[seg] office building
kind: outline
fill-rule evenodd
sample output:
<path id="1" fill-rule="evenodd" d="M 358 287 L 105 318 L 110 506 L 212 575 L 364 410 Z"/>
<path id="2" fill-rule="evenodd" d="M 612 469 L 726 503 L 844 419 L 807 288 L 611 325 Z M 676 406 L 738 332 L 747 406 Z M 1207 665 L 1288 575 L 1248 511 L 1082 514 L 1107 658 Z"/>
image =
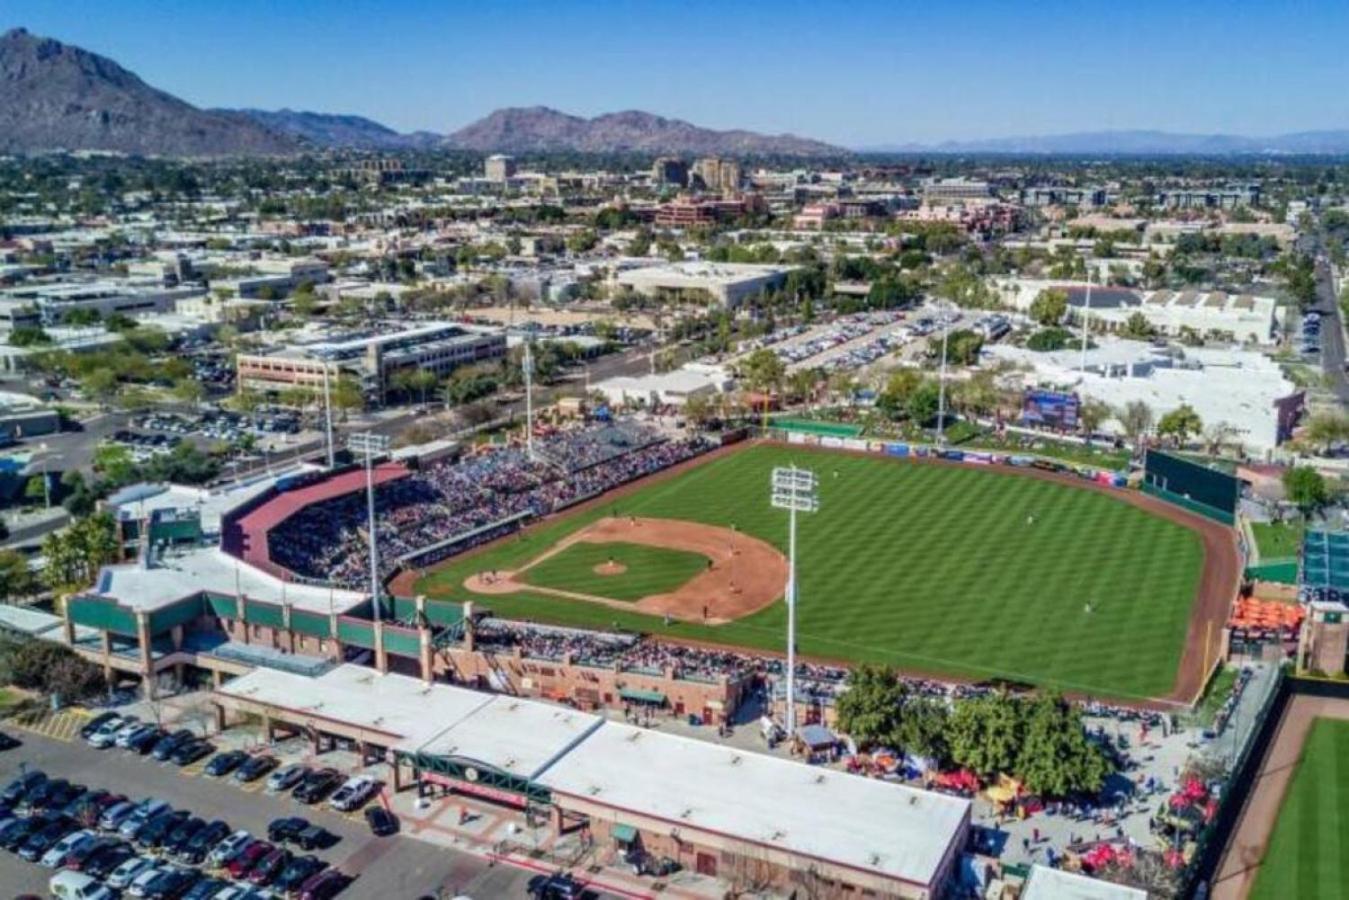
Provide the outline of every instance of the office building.
<path id="1" fill-rule="evenodd" d="M 653 162 L 651 177 L 653 186 L 658 187 L 672 186 L 683 187 L 687 185 L 689 177 L 689 171 L 687 163 L 680 159 L 672 157 L 660 157 Z"/>
<path id="2" fill-rule="evenodd" d="M 692 175 L 694 186 L 711 192 L 732 193 L 740 189 L 743 176 L 741 165 L 735 160 L 712 157 L 698 159 L 693 166 Z"/>
<path id="3" fill-rule="evenodd" d="M 517 169 L 515 159 L 511 156 L 500 154 L 495 154 L 490 156 L 485 160 L 484 173 L 487 180 L 493 182 L 504 182 L 516 176 Z"/>

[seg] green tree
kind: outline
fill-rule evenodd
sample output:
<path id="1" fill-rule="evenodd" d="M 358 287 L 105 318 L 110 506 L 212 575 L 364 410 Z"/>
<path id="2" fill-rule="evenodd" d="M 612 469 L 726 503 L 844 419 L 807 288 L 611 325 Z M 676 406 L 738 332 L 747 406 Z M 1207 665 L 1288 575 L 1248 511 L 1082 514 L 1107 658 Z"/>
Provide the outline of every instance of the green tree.
<path id="1" fill-rule="evenodd" d="M 925 426 L 936 417 L 940 406 L 940 387 L 935 381 L 925 380 L 913 390 L 905 404 L 905 410 L 913 423 L 920 426 Z"/>
<path id="2" fill-rule="evenodd" d="M 907 693 L 893 668 L 865 665 L 855 669 L 849 674 L 847 690 L 838 698 L 836 706 L 839 728 L 863 748 L 893 744 L 899 728 L 902 705 Z"/>
<path id="3" fill-rule="evenodd" d="M 352 376 L 342 374 L 330 388 L 331 402 L 334 408 L 345 411 L 361 410 L 366 403 L 359 382 Z"/>
<path id="4" fill-rule="evenodd" d="M 910 695 L 904 703 L 900 722 L 893 741 L 906 752 L 931 760 L 938 766 L 942 766 L 950 757 L 950 749 L 947 737 L 947 730 L 949 726 L 949 711 L 947 706 L 938 700 Z"/>
<path id="5" fill-rule="evenodd" d="M 172 395 L 180 402 L 190 405 L 197 405 L 205 396 L 205 390 L 201 383 L 194 378 L 189 377 L 176 380 L 172 388 Z"/>
<path id="6" fill-rule="evenodd" d="M 1111 406 L 1102 401 L 1092 399 L 1088 399 L 1080 404 L 1078 417 L 1081 431 L 1086 435 L 1090 436 L 1098 433 L 1100 428 L 1112 415 Z"/>
<path id="7" fill-rule="evenodd" d="M 1111 766 L 1101 748 L 1087 738 L 1080 712 L 1057 695 L 1052 693 L 1042 695 L 1023 707 L 1025 721 L 1023 738 L 1014 771 L 1030 792 L 1055 797 L 1062 797 L 1079 793 L 1095 794 L 1100 791 L 1111 771 Z"/>
<path id="8" fill-rule="evenodd" d="M 1137 400 L 1128 403 L 1115 413 L 1133 447 L 1137 448 L 1153 426 L 1154 418 L 1152 409 L 1145 401 Z"/>
<path id="9" fill-rule="evenodd" d="M 27 559 L 23 554 L 11 549 L 0 549 L 0 598 L 5 602 L 11 602 L 31 595 L 37 591 L 38 582 L 30 568 Z"/>
<path id="10" fill-rule="evenodd" d="M 984 340 L 982 335 L 970 329 L 957 329 L 949 332 L 945 341 L 947 363 L 953 365 L 972 365 L 977 362 Z M 929 353 L 940 359 L 943 342 L 935 339 L 929 342 Z"/>
<path id="11" fill-rule="evenodd" d="M 1340 412 L 1323 412 L 1312 415 L 1304 428 L 1302 437 L 1306 442 L 1320 446 L 1325 453 L 1329 453 L 1334 444 L 1349 440 L 1349 417 Z"/>
<path id="12" fill-rule="evenodd" d="M 1127 318 L 1123 327 L 1120 332 L 1121 336 L 1128 338 L 1142 340 L 1150 339 L 1155 336 L 1156 330 L 1143 313 L 1139 312 L 1134 312 Z"/>
<path id="13" fill-rule="evenodd" d="M 1047 327 L 1054 326 L 1061 322 L 1067 311 L 1069 299 L 1067 292 L 1060 289 L 1048 288 L 1040 291 L 1031 304 L 1029 311 L 1031 317 L 1040 324 Z"/>
<path id="14" fill-rule="evenodd" d="M 907 368 L 897 368 L 890 373 L 885 386 L 877 397 L 877 405 L 894 419 L 906 412 L 909 399 L 925 379 L 920 370 Z"/>
<path id="15" fill-rule="evenodd" d="M 778 389 L 782 385 L 786 372 L 786 364 L 772 349 L 762 348 L 751 353 L 740 365 L 740 372 L 748 387 L 758 392 L 767 393 Z"/>
<path id="16" fill-rule="evenodd" d="M 81 389 L 87 396 L 101 404 L 106 404 L 117 395 L 119 386 L 116 374 L 108 369 L 99 369 L 91 372 L 80 380 Z"/>
<path id="17" fill-rule="evenodd" d="M 1200 434 L 1204 428 L 1202 420 L 1195 410 L 1188 403 L 1181 406 L 1164 414 L 1158 423 L 1157 430 L 1159 435 L 1173 438 L 1177 447 L 1185 445 L 1190 437 Z"/>
<path id="18" fill-rule="evenodd" d="M 999 694 L 963 700 L 957 704 L 951 715 L 946 731 L 952 761 L 984 777 L 1013 772 L 1019 760 L 1024 730 L 1020 707 L 1021 701 Z"/>
<path id="19" fill-rule="evenodd" d="M 1305 519 L 1326 504 L 1329 498 L 1328 488 L 1324 477 L 1316 470 L 1309 466 L 1294 466 L 1283 472 L 1282 481 L 1287 499 L 1298 507 Z"/>

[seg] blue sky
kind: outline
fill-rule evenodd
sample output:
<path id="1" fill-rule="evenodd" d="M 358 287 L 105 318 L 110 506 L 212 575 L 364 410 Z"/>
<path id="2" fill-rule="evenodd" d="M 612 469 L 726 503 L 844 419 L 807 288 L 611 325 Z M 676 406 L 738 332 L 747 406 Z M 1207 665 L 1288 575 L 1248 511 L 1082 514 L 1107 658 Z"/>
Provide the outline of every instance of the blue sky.
<path id="1" fill-rule="evenodd" d="M 584 115 L 635 107 L 713 127 L 795 132 L 851 146 L 1124 128 L 1255 134 L 1349 127 L 1349 2 L 1244 2 L 1240 0 L 959 2 L 955 0 L 716 2 L 521 2 L 240 0 L 205 2 L 0 0 L 0 29 L 19 26 L 109 55 L 153 84 L 201 106 L 288 107 L 367 115 L 401 130 L 450 131 L 500 106 L 542 104 Z"/>

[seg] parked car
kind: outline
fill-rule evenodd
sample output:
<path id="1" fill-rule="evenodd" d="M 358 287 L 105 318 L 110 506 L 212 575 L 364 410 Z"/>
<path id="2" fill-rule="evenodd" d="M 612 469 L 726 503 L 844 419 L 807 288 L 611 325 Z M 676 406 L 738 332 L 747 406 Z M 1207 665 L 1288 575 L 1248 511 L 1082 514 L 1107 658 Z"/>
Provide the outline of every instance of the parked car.
<path id="1" fill-rule="evenodd" d="M 207 864 L 214 869 L 223 867 L 255 840 L 247 830 L 238 830 L 227 836 L 213 847 L 207 855 Z"/>
<path id="2" fill-rule="evenodd" d="M 46 868 L 59 868 L 64 866 L 67 856 L 76 850 L 91 844 L 98 837 L 91 831 L 83 830 L 68 833 L 52 844 L 42 855 L 38 861 L 40 865 Z"/>
<path id="3" fill-rule="evenodd" d="M 15 808 L 21 813 L 30 812 L 37 812 L 63 805 L 67 800 L 56 801 L 69 790 L 70 785 L 67 780 L 58 778 L 46 780 L 37 785 L 21 799 Z"/>
<path id="4" fill-rule="evenodd" d="M 88 871 L 87 864 L 100 853 L 109 848 L 120 846 L 124 843 L 114 837 L 96 835 L 92 832 L 87 832 L 94 835 L 93 839 L 70 851 L 66 856 L 63 862 L 64 868 L 76 871 Z"/>
<path id="5" fill-rule="evenodd" d="M 310 772 L 309 767 L 299 764 L 292 764 L 273 772 L 268 778 L 264 789 L 269 793 L 279 793 L 291 789 L 305 779 Z"/>
<path id="6" fill-rule="evenodd" d="M 204 774 L 211 777 L 222 777 L 234 771 L 247 759 L 247 754 L 240 750 L 231 750 L 218 753 L 208 761 L 203 770 Z"/>
<path id="7" fill-rule="evenodd" d="M 63 871 L 53 876 L 48 883 L 48 893 L 57 900 L 115 900 L 115 893 L 87 874 L 70 871 Z"/>
<path id="8" fill-rule="evenodd" d="M 360 808 L 378 791 L 379 783 L 376 779 L 359 774 L 348 779 L 333 793 L 328 802 L 330 807 L 337 811 L 347 812 Z"/>
<path id="9" fill-rule="evenodd" d="M 365 809 L 365 819 L 372 833 L 376 836 L 387 836 L 397 833 L 399 829 L 399 822 L 396 816 L 382 806 L 374 805 Z"/>
<path id="10" fill-rule="evenodd" d="M 105 711 L 91 719 L 82 726 L 80 730 L 80 734 L 83 739 L 87 740 L 97 731 L 103 728 L 107 723 L 115 721 L 119 728 L 122 720 L 122 715 L 112 711 Z"/>
<path id="11" fill-rule="evenodd" d="M 157 761 L 168 761 L 174 754 L 180 746 L 194 739 L 194 733 L 187 729 L 180 729 L 161 738 L 154 747 L 151 754 Z"/>
<path id="12" fill-rule="evenodd" d="M 144 850 L 158 849 L 170 836 L 175 828 L 184 821 L 191 817 L 187 810 L 171 810 L 162 813 L 149 820 L 136 836 L 136 845 Z"/>
<path id="13" fill-rule="evenodd" d="M 182 896 L 182 900 L 211 900 L 216 897 L 225 889 L 233 885 L 223 879 L 208 877 L 196 883 Z"/>
<path id="14" fill-rule="evenodd" d="M 185 767 L 207 756 L 213 752 L 215 747 L 205 740 L 195 739 L 177 747 L 172 756 L 172 762 L 179 767 Z"/>
<path id="15" fill-rule="evenodd" d="M 176 858 L 181 863 L 199 865 L 206 859 L 210 851 L 230 835 L 230 826 L 222 820 L 215 820 L 198 831 L 177 851 Z"/>
<path id="16" fill-rule="evenodd" d="M 46 819 L 41 816 L 32 816 L 33 817 L 19 818 L 14 820 L 0 829 L 0 847 L 10 852 L 18 852 L 30 836 L 46 825 Z"/>
<path id="17" fill-rule="evenodd" d="M 271 885 L 273 890 L 285 894 L 297 891 L 304 883 L 327 867 L 327 863 L 313 855 L 293 858 Z"/>
<path id="18" fill-rule="evenodd" d="M 160 847 L 166 856 L 175 857 L 197 833 L 206 827 L 206 822 L 201 818 L 193 816 L 178 823 L 167 835 Z"/>
<path id="19" fill-rule="evenodd" d="M 166 731 L 154 725 L 144 725 L 131 734 L 126 744 L 126 749 L 142 756 L 149 755 L 161 739 L 166 736 Z"/>
<path id="20" fill-rule="evenodd" d="M 292 792 L 292 796 L 299 802 L 310 805 L 320 802 L 337 788 L 342 782 L 342 776 L 337 770 L 330 768 L 324 768 L 310 773 Z"/>
<path id="21" fill-rule="evenodd" d="M 306 819 L 299 817 L 285 817 L 271 821 L 268 826 L 267 833 L 268 840 L 278 844 L 291 842 L 304 830 L 311 825 Z"/>
<path id="22" fill-rule="evenodd" d="M 34 769 L 23 773 L 9 782 L 0 795 L 0 801 L 11 808 L 17 807 L 26 795 L 48 780 L 47 776 L 42 771 Z"/>
<path id="23" fill-rule="evenodd" d="M 193 884 L 204 876 L 194 869 L 179 867 L 168 867 L 160 872 L 147 883 L 143 885 L 140 893 L 136 894 L 134 884 L 131 893 L 147 900 L 177 900 L 190 889 Z"/>
<path id="24" fill-rule="evenodd" d="M 283 848 L 275 848 L 269 853 L 259 859 L 250 872 L 248 877 L 250 882 L 259 886 L 266 886 L 271 884 L 289 863 L 293 859 L 293 855 L 290 851 Z"/>
<path id="25" fill-rule="evenodd" d="M 349 882 L 348 877 L 338 869 L 327 869 L 313 876 L 302 884 L 299 893 L 299 900 L 329 900 L 345 888 Z"/>
<path id="26" fill-rule="evenodd" d="M 127 889 L 135 880 L 146 872 L 157 867 L 157 862 L 150 856 L 134 856 L 114 869 L 106 879 L 107 886 L 118 891 Z"/>
<path id="27" fill-rule="evenodd" d="M 99 818 L 98 827 L 106 831 L 117 831 L 120 827 L 141 805 L 128 799 L 104 808 Z"/>
<path id="28" fill-rule="evenodd" d="M 118 828 L 119 835 L 126 839 L 134 839 L 145 826 L 157 816 L 171 811 L 169 804 L 164 801 L 151 798 L 146 798 L 121 824 Z"/>
<path id="29" fill-rule="evenodd" d="M 225 867 L 229 877 L 236 880 L 245 879 L 259 861 L 275 849 L 275 845 L 266 841 L 255 841 L 234 857 Z"/>
<path id="30" fill-rule="evenodd" d="M 30 862 L 37 862 L 56 844 L 67 834 L 74 830 L 74 823 L 68 818 L 61 816 L 53 816 L 38 830 L 30 834 L 19 850 L 19 855 L 24 859 Z"/>
<path id="31" fill-rule="evenodd" d="M 151 885 L 158 878 L 169 869 L 165 866 L 156 864 L 141 872 L 127 887 L 125 893 L 133 897 L 145 897 Z"/>
<path id="32" fill-rule="evenodd" d="M 109 718 L 104 718 L 102 724 L 86 734 L 83 733 L 89 726 L 82 730 L 83 737 L 89 745 L 98 749 L 105 749 L 113 746 L 118 733 L 122 727 L 123 723 L 122 717 L 115 714 L 107 714 Z"/>
<path id="33" fill-rule="evenodd" d="M 127 742 L 132 734 L 141 728 L 142 724 L 137 716 L 131 715 L 126 715 L 122 717 L 122 723 L 115 736 L 114 741 L 115 746 L 119 748 L 127 748 Z"/>
<path id="34" fill-rule="evenodd" d="M 566 873 L 559 872 L 549 876 L 539 875 L 531 879 L 527 889 L 530 896 L 542 900 L 578 900 L 584 894 L 584 886 L 573 877 Z"/>
<path id="35" fill-rule="evenodd" d="M 233 780 L 239 783 L 246 783 L 254 781 L 276 768 L 280 764 L 274 756 L 264 754 L 248 757 L 232 774 Z"/>
<path id="36" fill-rule="evenodd" d="M 93 853 L 85 862 L 81 870 L 94 877 L 105 881 L 121 866 L 136 856 L 134 851 L 126 842 L 117 841 Z"/>

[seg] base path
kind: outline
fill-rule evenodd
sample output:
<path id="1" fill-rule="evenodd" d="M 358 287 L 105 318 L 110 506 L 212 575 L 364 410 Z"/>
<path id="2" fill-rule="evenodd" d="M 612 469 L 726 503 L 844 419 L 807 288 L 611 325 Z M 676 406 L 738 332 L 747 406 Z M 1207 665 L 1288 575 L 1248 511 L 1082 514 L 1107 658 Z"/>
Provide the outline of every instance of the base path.
<path id="1" fill-rule="evenodd" d="M 638 517 L 604 517 L 563 539 L 519 570 L 475 574 L 464 581 L 465 588 L 481 594 L 505 594 L 525 592 L 582 600 L 621 609 L 693 622 L 721 625 L 765 608 L 784 595 L 788 574 L 788 563 L 784 555 L 770 543 L 731 529 L 681 520 Z M 696 553 L 710 560 L 712 565 L 671 592 L 651 595 L 633 602 L 533 585 L 520 577 L 531 568 L 578 542 L 635 544 Z"/>
<path id="2" fill-rule="evenodd" d="M 1318 718 L 1349 719 L 1349 700 L 1298 695 L 1291 698 L 1284 711 L 1276 733 L 1257 774 L 1255 784 L 1220 861 L 1210 896 L 1215 900 L 1240 900 L 1248 896 L 1254 884 L 1283 801 L 1295 773 L 1313 723 Z"/>

